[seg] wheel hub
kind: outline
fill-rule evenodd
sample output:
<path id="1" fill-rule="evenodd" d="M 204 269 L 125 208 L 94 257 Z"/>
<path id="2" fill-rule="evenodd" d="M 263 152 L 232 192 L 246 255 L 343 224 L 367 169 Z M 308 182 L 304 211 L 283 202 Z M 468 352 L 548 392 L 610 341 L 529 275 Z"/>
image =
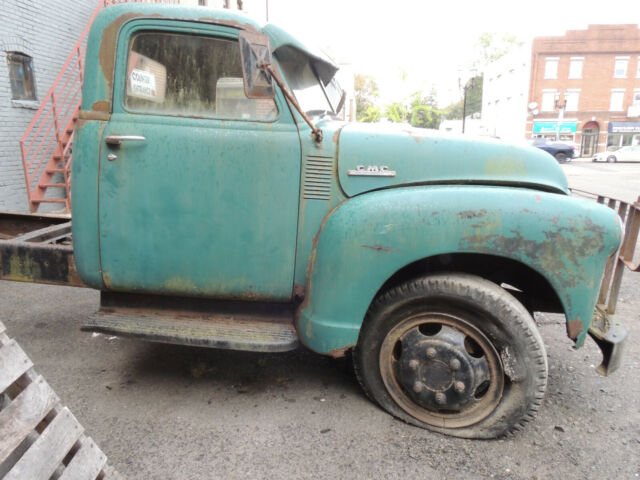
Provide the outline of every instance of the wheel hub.
<path id="1" fill-rule="evenodd" d="M 430 410 L 459 410 L 473 402 L 475 393 L 482 381 L 489 378 L 487 359 L 476 359 L 470 356 L 465 349 L 462 336 L 450 327 L 443 326 L 439 333 L 431 337 L 425 336 L 417 329 L 408 332 L 402 339 L 402 356 L 396 364 L 395 373 L 400 383 L 409 396 L 418 404 Z"/>
<path id="2" fill-rule="evenodd" d="M 462 319 L 445 314 L 432 314 L 408 319 L 396 326 L 385 338 L 380 352 L 381 370 L 385 384 L 389 392 L 403 409 L 420 420 L 433 424 L 452 427 L 473 424 L 491 413 L 501 397 L 503 386 L 503 373 L 500 358 L 490 341 L 474 326 Z"/>

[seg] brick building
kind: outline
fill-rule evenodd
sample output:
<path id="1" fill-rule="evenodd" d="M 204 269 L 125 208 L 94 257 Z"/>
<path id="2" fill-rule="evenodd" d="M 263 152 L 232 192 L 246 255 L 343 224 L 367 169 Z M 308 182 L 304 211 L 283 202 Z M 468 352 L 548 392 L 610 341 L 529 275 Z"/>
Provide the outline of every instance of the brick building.
<path id="1" fill-rule="evenodd" d="M 3 0 L 0 27 L 0 75 L 0 185 L 0 211 L 28 211 L 24 172 L 21 157 L 19 142 L 33 116 L 57 75 L 98 3 L 98 0 L 60 0 L 35 3 L 31 0 Z"/>
<path id="2" fill-rule="evenodd" d="M 588 157 L 599 151 L 624 145 L 640 145 L 640 30 L 637 25 L 591 25 L 585 30 L 568 31 L 564 36 L 534 38 L 532 46 L 531 71 L 528 96 L 529 100 L 526 128 L 526 138 L 540 136 L 574 142 L 580 145 L 582 156 Z"/>

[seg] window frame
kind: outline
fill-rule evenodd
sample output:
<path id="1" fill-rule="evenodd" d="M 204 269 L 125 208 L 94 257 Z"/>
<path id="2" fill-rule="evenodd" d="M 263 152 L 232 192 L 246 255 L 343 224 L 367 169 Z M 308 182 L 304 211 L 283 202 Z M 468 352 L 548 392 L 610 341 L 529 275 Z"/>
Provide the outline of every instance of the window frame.
<path id="1" fill-rule="evenodd" d="M 14 102 L 37 102 L 38 100 L 34 70 L 33 57 L 21 51 L 13 51 L 5 51 L 5 60 L 7 63 L 7 71 L 9 80 L 11 95 L 11 100 Z M 28 90 L 24 88 L 28 81 L 30 81 L 31 91 L 32 97 L 22 96 L 16 96 L 15 82 L 11 79 L 13 78 L 12 71 L 18 63 L 14 58 L 9 57 L 20 57 L 23 73 L 22 80 L 23 92 L 27 94 Z M 26 64 L 23 60 L 27 60 Z M 24 67 L 28 64 L 28 68 Z"/>
<path id="2" fill-rule="evenodd" d="M 198 24 L 194 26 L 193 22 L 178 20 L 161 21 L 149 19 L 133 20 L 121 30 L 118 40 L 112 94 L 114 109 L 114 113 L 119 113 L 154 118 L 188 119 L 201 121 L 234 122 L 256 124 L 272 124 L 281 121 L 286 105 L 279 88 L 275 88 L 275 95 L 273 101 L 277 110 L 273 116 L 265 119 L 255 118 L 241 118 L 213 115 L 188 115 L 176 113 L 158 112 L 133 109 L 126 105 L 127 64 L 133 41 L 136 35 L 147 32 L 216 38 L 238 42 L 239 29 L 227 26 Z"/>
<path id="3" fill-rule="evenodd" d="M 567 89 L 564 96 L 565 102 L 565 111 L 570 112 L 577 112 L 579 111 L 580 89 Z M 569 105 L 568 96 L 573 96 L 574 94 L 576 99 L 575 102 L 575 109 L 573 109 L 569 108 Z"/>
<path id="4" fill-rule="evenodd" d="M 627 78 L 630 58 L 629 56 L 616 56 L 614 60 L 614 64 L 613 75 L 614 78 L 620 78 L 622 79 Z M 618 62 L 624 62 L 625 67 L 624 68 L 624 73 L 619 75 L 618 73 L 617 75 L 617 68 Z"/>
<path id="5" fill-rule="evenodd" d="M 626 89 L 611 89 L 610 102 L 609 111 L 614 112 L 619 112 L 624 111 L 624 100 L 626 93 Z M 619 109 L 614 109 L 613 99 L 615 94 L 621 94 L 620 107 Z"/>
<path id="6" fill-rule="evenodd" d="M 541 112 L 553 112 L 556 110 L 555 105 L 556 96 L 558 93 L 557 89 L 543 89 L 541 94 L 540 109 Z M 548 95 L 552 95 L 551 109 L 545 109 L 544 106 L 545 106 L 544 102 L 545 94 Z"/>
<path id="7" fill-rule="evenodd" d="M 557 79 L 558 77 L 559 57 L 545 57 L 545 60 L 544 79 Z M 555 69 L 553 77 L 549 75 L 548 67 L 551 63 L 555 63 Z"/>
<path id="8" fill-rule="evenodd" d="M 583 79 L 584 57 L 570 57 L 569 66 L 569 70 L 568 79 Z M 571 73 L 577 73 L 573 71 L 573 65 L 579 65 L 579 71 L 576 76 Z"/>

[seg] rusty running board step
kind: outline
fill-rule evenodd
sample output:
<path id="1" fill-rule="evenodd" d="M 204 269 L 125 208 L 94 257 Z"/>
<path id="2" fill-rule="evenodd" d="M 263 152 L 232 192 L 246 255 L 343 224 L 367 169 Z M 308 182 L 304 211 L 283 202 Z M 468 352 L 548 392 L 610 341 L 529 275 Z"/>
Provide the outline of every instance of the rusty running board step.
<path id="1" fill-rule="evenodd" d="M 199 312 L 179 310 L 153 310 L 105 306 L 103 300 L 103 307 L 85 321 L 81 330 L 142 339 L 147 341 L 224 349 L 264 352 L 282 352 L 296 349 L 299 345 L 298 337 L 293 322 L 293 316 L 288 312 L 264 312 L 260 314 L 250 314 L 245 311 L 235 313 L 229 309 L 217 312 Z"/>

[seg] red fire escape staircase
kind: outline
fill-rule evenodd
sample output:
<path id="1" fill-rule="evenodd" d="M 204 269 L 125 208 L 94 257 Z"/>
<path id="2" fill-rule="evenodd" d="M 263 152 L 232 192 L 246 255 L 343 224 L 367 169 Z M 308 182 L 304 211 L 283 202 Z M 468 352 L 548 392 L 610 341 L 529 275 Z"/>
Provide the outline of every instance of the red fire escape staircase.
<path id="1" fill-rule="evenodd" d="M 67 213 L 71 213 L 71 169 L 73 136 L 80 109 L 86 39 L 90 26 L 101 8 L 114 4 L 132 2 L 169 3 L 179 3 L 179 0 L 99 0 L 97 7 L 92 14 L 87 24 L 22 137 L 20 143 L 30 211 L 35 212 L 44 203 L 58 203 Z"/>

